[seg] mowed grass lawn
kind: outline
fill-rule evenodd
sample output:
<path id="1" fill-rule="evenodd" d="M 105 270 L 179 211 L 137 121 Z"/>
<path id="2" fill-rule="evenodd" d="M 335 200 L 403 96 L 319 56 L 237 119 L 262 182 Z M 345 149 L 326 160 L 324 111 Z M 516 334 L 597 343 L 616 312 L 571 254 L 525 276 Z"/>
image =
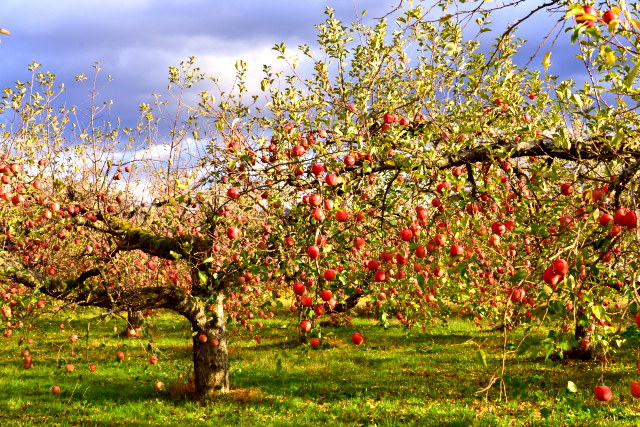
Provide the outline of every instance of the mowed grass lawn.
<path id="1" fill-rule="evenodd" d="M 232 393 L 206 402 L 191 399 L 187 382 L 192 369 L 190 330 L 184 319 L 166 311 L 153 318 L 155 326 L 145 339 L 120 338 L 116 332 L 124 328 L 123 320 L 104 321 L 94 309 L 41 316 L 36 329 L 15 331 L 13 337 L 0 340 L 0 425 L 245 425 L 249 426 L 376 425 L 640 425 L 640 404 L 629 394 L 629 383 L 637 378 L 635 342 L 609 358 L 603 381 L 613 389 L 614 398 L 608 404 L 595 401 L 592 388 L 601 382 L 602 362 L 549 362 L 533 352 L 508 361 L 506 376 L 507 400 L 498 401 L 497 385 L 488 395 L 475 393 L 486 385 L 500 362 L 501 333 L 481 331 L 463 319 L 430 326 L 427 333 L 394 325 L 385 331 L 369 319 L 356 324 L 365 336 L 365 343 L 357 347 L 350 342 L 354 327 L 324 327 L 323 348 L 315 350 L 297 343 L 296 320 L 288 316 L 268 321 L 259 332 L 263 343 L 258 345 L 252 334 L 231 337 L 230 349 Z M 19 350 L 27 346 L 31 352 L 34 367 L 25 371 Z M 160 360 L 156 366 L 148 362 L 155 347 Z M 487 356 L 487 367 L 477 359 L 480 348 Z M 163 392 L 153 388 L 157 379 L 166 383 Z M 567 390 L 568 380 L 578 385 L 577 393 Z M 21 336 L 33 338 L 31 346 L 18 341 Z M 68 338 L 75 332 L 81 339 L 72 345 Z M 124 362 L 114 357 L 117 350 L 125 353 Z M 54 396 L 51 386 L 60 385 L 62 392 Z M 72 373 L 64 369 L 68 362 L 76 367 Z M 90 363 L 98 365 L 95 373 L 87 370 Z"/>

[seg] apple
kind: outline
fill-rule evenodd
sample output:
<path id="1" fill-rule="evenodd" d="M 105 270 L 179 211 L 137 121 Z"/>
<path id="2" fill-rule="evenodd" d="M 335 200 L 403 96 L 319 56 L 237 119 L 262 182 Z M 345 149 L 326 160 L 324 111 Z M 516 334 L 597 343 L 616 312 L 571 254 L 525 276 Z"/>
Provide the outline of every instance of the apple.
<path id="1" fill-rule="evenodd" d="M 503 224 L 499 222 L 494 222 L 491 227 L 493 233 L 499 236 L 505 233 L 506 229 L 506 226 Z"/>
<path id="2" fill-rule="evenodd" d="M 53 394 L 59 394 L 61 391 L 60 387 L 56 385 L 52 386 L 51 390 Z"/>
<path id="3" fill-rule="evenodd" d="M 227 196 L 232 199 L 237 199 L 240 195 L 240 193 L 238 189 L 233 187 L 227 190 Z"/>
<path id="4" fill-rule="evenodd" d="M 616 225 L 620 225 L 621 226 L 625 225 L 625 219 L 626 213 L 629 211 L 625 208 L 618 208 L 614 214 L 614 221 Z"/>
<path id="5" fill-rule="evenodd" d="M 572 194 L 573 192 L 573 188 L 571 184 L 569 183 L 564 183 L 560 185 L 561 194 L 567 196 Z"/>
<path id="6" fill-rule="evenodd" d="M 336 211 L 335 217 L 338 222 L 346 222 L 349 218 L 349 214 L 347 211 L 341 210 L 337 212 Z"/>
<path id="7" fill-rule="evenodd" d="M 310 246 L 309 248 L 308 246 L 307 252 L 308 256 L 312 259 L 314 259 L 318 258 L 320 251 L 318 247 L 316 246 Z"/>
<path id="8" fill-rule="evenodd" d="M 587 5 L 583 5 L 583 14 L 577 15 L 575 19 L 577 24 L 582 24 L 589 28 L 594 27 L 597 23 L 597 10 L 593 6 Z"/>
<path id="9" fill-rule="evenodd" d="M 604 227 L 608 227 L 613 221 L 613 215 L 605 213 L 603 213 L 599 218 L 599 224 Z"/>
<path id="10" fill-rule="evenodd" d="M 315 208 L 317 209 L 313 209 L 312 214 L 313 218 L 317 221 L 321 222 L 325 220 L 325 215 L 324 210 L 320 208 Z"/>
<path id="11" fill-rule="evenodd" d="M 385 124 L 391 124 L 397 121 L 398 120 L 398 116 L 395 114 L 388 113 L 384 115 L 383 119 Z"/>
<path id="12" fill-rule="evenodd" d="M 74 343 L 78 341 L 79 339 L 79 337 L 78 336 L 74 334 L 69 337 L 70 342 Z"/>
<path id="13" fill-rule="evenodd" d="M 337 184 L 338 178 L 336 174 L 335 173 L 331 173 L 327 175 L 326 174 L 325 181 L 329 186 L 334 186 Z"/>
<path id="14" fill-rule="evenodd" d="M 331 290 L 325 289 L 324 291 L 323 289 L 320 295 L 320 296 L 323 301 L 328 301 L 333 297 L 332 292 Z"/>
<path id="15" fill-rule="evenodd" d="M 605 24 L 608 25 L 612 22 L 617 21 L 615 22 L 619 22 L 619 16 L 616 12 L 612 10 L 608 10 L 602 15 L 602 19 Z"/>
<path id="16" fill-rule="evenodd" d="M 154 385 L 155 390 L 161 391 L 163 389 L 164 385 L 165 384 L 161 381 L 156 381 Z"/>
<path id="17" fill-rule="evenodd" d="M 204 333 L 200 333 L 197 338 L 200 343 L 206 343 L 208 340 L 208 338 L 206 334 Z"/>
<path id="18" fill-rule="evenodd" d="M 406 241 L 410 241 L 413 237 L 413 232 L 411 229 L 407 228 L 401 231 L 400 236 L 401 240 Z"/>
<path id="19" fill-rule="evenodd" d="M 456 257 L 463 254 L 464 253 L 464 249 L 463 246 L 455 244 L 450 247 L 450 256 L 452 257 Z"/>
<path id="20" fill-rule="evenodd" d="M 632 210 L 630 210 L 625 214 L 624 219 L 624 224 L 628 229 L 633 230 L 637 228 L 638 224 L 638 219 L 640 216 L 640 211 Z"/>
<path id="21" fill-rule="evenodd" d="M 231 239 L 237 239 L 239 236 L 239 232 L 238 228 L 234 227 L 229 227 L 228 229 L 227 227 L 226 233 L 227 237 Z"/>
<path id="22" fill-rule="evenodd" d="M 320 339 L 316 337 L 314 337 L 310 339 L 309 343 L 311 347 L 316 348 L 320 346 Z"/>
<path id="23" fill-rule="evenodd" d="M 88 368 L 91 372 L 92 372 L 96 371 L 97 367 L 97 365 L 95 364 L 90 364 Z"/>
<path id="24" fill-rule="evenodd" d="M 383 271 L 377 271 L 375 274 L 375 281 L 378 282 L 382 282 L 386 281 L 386 273 Z"/>
<path id="25" fill-rule="evenodd" d="M 548 284 L 552 286 L 554 286 L 561 282 L 563 278 L 562 275 L 557 274 L 554 272 L 552 267 L 549 267 L 544 271 L 543 276 L 543 280 Z"/>
<path id="26" fill-rule="evenodd" d="M 302 332 L 309 332 L 312 328 L 312 324 L 309 320 L 305 319 L 306 320 L 302 320 L 299 325 Z"/>
<path id="27" fill-rule="evenodd" d="M 604 402 L 610 401 L 612 397 L 612 393 L 609 387 L 602 385 L 595 387 L 594 392 L 595 398 L 600 401 L 606 401 Z"/>
<path id="28" fill-rule="evenodd" d="M 311 297 L 309 296 L 303 296 L 300 301 L 303 307 L 310 307 L 313 305 L 313 301 Z"/>
<path id="29" fill-rule="evenodd" d="M 358 333 L 354 333 L 352 336 L 352 342 L 356 345 L 361 345 L 364 341 L 362 334 Z"/>
<path id="30" fill-rule="evenodd" d="M 65 370 L 68 372 L 73 372 L 75 370 L 75 366 L 72 364 L 66 364 L 65 366 Z"/>
<path id="31" fill-rule="evenodd" d="M 635 381 L 631 383 L 630 389 L 631 395 L 635 398 L 640 398 L 640 382 Z"/>
<path id="32" fill-rule="evenodd" d="M 300 157 L 300 156 L 304 155 L 305 151 L 306 151 L 304 147 L 300 145 L 296 145 L 298 146 L 294 146 L 291 151 L 291 155 L 294 157 Z"/>
<path id="33" fill-rule="evenodd" d="M 321 175 L 325 170 L 325 166 L 322 164 L 318 163 L 313 165 L 311 170 L 314 175 L 317 176 Z"/>
<path id="34" fill-rule="evenodd" d="M 298 295 L 302 295 L 305 293 L 306 289 L 306 288 L 303 282 L 299 281 L 296 281 L 292 286 L 292 288 L 294 292 L 294 294 Z"/>
<path id="35" fill-rule="evenodd" d="M 333 281 L 336 277 L 336 271 L 332 269 L 328 269 L 324 271 L 323 276 L 325 280 L 329 281 Z"/>
<path id="36" fill-rule="evenodd" d="M 216 338 L 214 338 L 210 340 L 210 345 L 214 347 L 217 347 L 219 344 L 219 340 Z"/>
<path id="37" fill-rule="evenodd" d="M 640 328 L 640 312 L 637 314 L 636 314 L 635 318 L 637 326 Z M 640 365 L 640 362 L 639 363 Z"/>
<path id="38" fill-rule="evenodd" d="M 565 275 L 567 274 L 569 269 L 567 261 L 563 259 L 557 259 L 552 262 L 552 268 L 554 273 L 558 275 Z"/>
<path id="39" fill-rule="evenodd" d="M 115 353 L 116 358 L 120 360 L 124 360 L 125 356 L 124 352 L 120 351 L 119 351 Z"/>

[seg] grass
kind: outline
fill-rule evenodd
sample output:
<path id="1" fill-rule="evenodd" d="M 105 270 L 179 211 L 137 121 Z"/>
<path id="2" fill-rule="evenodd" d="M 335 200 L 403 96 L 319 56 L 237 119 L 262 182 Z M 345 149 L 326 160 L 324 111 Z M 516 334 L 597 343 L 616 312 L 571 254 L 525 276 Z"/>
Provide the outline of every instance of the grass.
<path id="1" fill-rule="evenodd" d="M 629 394 L 629 382 L 636 378 L 635 349 L 628 347 L 610 359 L 603 381 L 613 389 L 614 399 L 606 404 L 593 399 L 593 387 L 600 383 L 601 362 L 548 362 L 534 354 L 526 354 L 508 363 L 506 375 L 507 400 L 498 401 L 498 388 L 494 387 L 487 395 L 475 393 L 485 386 L 499 363 L 501 334 L 478 331 L 473 325 L 458 319 L 445 326 L 432 326 L 426 334 L 394 326 L 385 331 L 366 319 L 357 324 L 367 340 L 362 346 L 351 345 L 350 338 L 353 328 L 324 328 L 323 348 L 315 350 L 297 344 L 297 331 L 282 319 L 269 321 L 260 332 L 263 342 L 260 346 L 249 336 L 233 337 L 230 346 L 232 393 L 209 401 L 196 401 L 188 397 L 191 356 L 189 327 L 183 319 L 170 313 L 163 313 L 155 318 L 150 338 L 132 339 L 120 338 L 116 332 L 125 326 L 123 321 L 100 321 L 96 311 L 81 311 L 64 319 L 65 329 L 60 331 L 61 312 L 54 318 L 42 317 L 32 331 L 16 331 L 13 337 L 0 341 L 0 425 L 9 425 L 245 425 L 249 426 L 366 425 L 639 425 L 640 407 Z M 34 368 L 23 369 L 20 351 L 27 342 L 20 343 L 16 336 L 29 336 L 35 341 L 27 346 L 32 353 Z M 152 348 L 158 348 L 160 361 L 156 366 L 148 363 Z M 157 379 L 166 382 L 165 391 L 156 391 L 153 385 Z M 477 359 L 479 348 L 487 354 L 487 367 Z M 72 345 L 67 338 L 75 331 L 82 339 Z M 568 380 L 579 386 L 576 393 L 567 391 Z M 125 361 L 119 362 L 113 355 L 120 350 L 125 352 Z M 58 396 L 51 393 L 52 385 L 59 385 L 63 391 Z M 75 364 L 75 372 L 65 372 L 66 363 Z M 94 373 L 86 369 L 91 362 L 99 366 Z"/>

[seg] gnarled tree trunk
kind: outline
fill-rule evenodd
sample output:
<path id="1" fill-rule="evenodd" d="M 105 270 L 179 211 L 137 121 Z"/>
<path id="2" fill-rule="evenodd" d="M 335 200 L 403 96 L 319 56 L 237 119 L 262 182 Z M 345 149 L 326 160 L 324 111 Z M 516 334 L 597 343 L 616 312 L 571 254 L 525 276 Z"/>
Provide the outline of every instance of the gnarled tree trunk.
<path id="1" fill-rule="evenodd" d="M 219 293 L 214 312 L 208 314 L 213 317 L 207 321 L 207 315 L 203 307 L 191 321 L 194 333 L 193 344 L 194 378 L 197 393 L 203 397 L 229 392 L 229 363 L 226 339 L 226 321 L 223 306 L 223 296 Z M 203 332 L 207 337 L 207 342 L 202 342 L 199 337 Z"/>

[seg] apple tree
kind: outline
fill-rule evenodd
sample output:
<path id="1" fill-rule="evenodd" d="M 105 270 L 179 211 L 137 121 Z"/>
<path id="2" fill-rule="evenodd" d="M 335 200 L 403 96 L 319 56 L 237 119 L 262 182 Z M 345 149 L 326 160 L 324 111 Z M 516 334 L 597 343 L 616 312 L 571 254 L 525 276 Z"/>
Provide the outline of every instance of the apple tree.
<path id="1" fill-rule="evenodd" d="M 458 312 L 483 325 L 501 325 L 504 330 L 544 323 L 553 331 L 541 345 L 549 353 L 608 346 L 617 332 L 612 324 L 636 309 L 637 294 L 639 145 L 635 137 L 635 22 L 627 11 L 608 24 L 585 9 L 566 5 L 562 16 L 576 26 L 574 37 L 594 81 L 579 88 L 548 73 L 518 66 L 514 59 L 522 44 L 506 31 L 489 52 L 478 40 L 465 38 L 462 15 L 448 14 L 445 3 L 442 17 L 434 20 L 422 6 L 400 11 L 369 26 L 360 21 L 347 26 L 327 10 L 327 19 L 318 28 L 318 47 L 301 46 L 293 53 L 282 43 L 273 47 L 287 68 L 283 72 L 266 65 L 258 94 L 249 94 L 245 62 L 238 61 L 232 86 L 206 76 L 191 59 L 168 72 L 173 101 L 141 105 L 138 125 L 130 129 L 96 120 L 105 106 L 92 101 L 88 122 L 78 119 L 76 108 L 59 108 L 54 76 L 32 65 L 33 80 L 5 90 L 2 107 L 2 196 L 4 310 L 11 329 L 28 320 L 43 295 L 71 304 L 131 312 L 169 308 L 188 319 L 192 328 L 195 385 L 201 395 L 229 391 L 226 320 L 233 319 L 259 338 L 259 317 L 271 316 L 278 301 L 291 302 L 302 332 L 312 346 L 320 345 L 322 317 L 347 312 L 359 304 L 370 306 L 384 326 L 395 318 L 407 327 L 427 328 L 430 321 Z M 356 331 L 352 342 L 360 345 L 366 337 Z M 175 108 L 170 121 L 164 113 Z"/>

